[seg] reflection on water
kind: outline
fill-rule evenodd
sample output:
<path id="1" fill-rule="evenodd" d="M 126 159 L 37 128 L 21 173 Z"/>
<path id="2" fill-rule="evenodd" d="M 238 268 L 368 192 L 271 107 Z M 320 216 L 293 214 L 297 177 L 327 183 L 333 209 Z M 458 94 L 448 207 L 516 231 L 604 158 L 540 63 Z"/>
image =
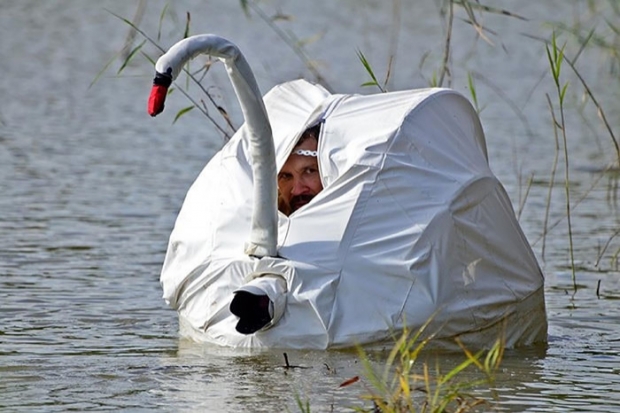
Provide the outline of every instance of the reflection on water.
<path id="1" fill-rule="evenodd" d="M 0 89 L 3 101 L 0 112 L 0 310 L 0 408 L 9 411 L 123 410 L 226 411 L 297 411 L 296 397 L 309 400 L 313 411 L 341 411 L 353 406 L 371 407 L 359 398 L 371 387 L 365 379 L 341 389 L 340 383 L 364 372 L 355 351 L 288 352 L 290 363 L 304 368 L 286 369 L 282 351 L 242 351 L 212 347 L 177 339 L 177 315 L 163 304 L 158 278 L 170 230 L 187 188 L 222 140 L 202 118 L 191 116 L 173 126 L 170 118 L 150 119 L 144 112 L 152 72 L 134 64 L 122 79 L 106 74 L 90 89 L 89 84 L 123 43 L 127 27 L 102 9 L 106 7 L 124 16 L 133 15 L 135 3 L 59 1 L 53 3 L 30 1 L 0 3 Z M 545 240 L 544 266 L 550 327 L 549 346 L 508 351 L 496 380 L 502 411 L 620 411 L 620 318 L 617 308 L 620 291 L 617 257 L 618 243 L 612 236 L 618 227 L 617 176 L 608 173 L 593 187 L 599 176 L 590 169 L 604 164 L 604 139 L 593 146 L 579 127 L 572 127 L 572 144 L 576 169 L 572 172 L 574 200 L 588 196 L 573 214 L 579 289 L 575 294 L 567 259 L 568 246 L 563 207 L 552 209 L 549 222 L 559 222 Z M 310 10 L 284 2 L 299 19 L 299 28 L 327 31 L 312 51 L 323 60 L 330 83 L 343 91 L 356 90 L 364 71 L 355 71 L 355 48 L 362 47 L 367 56 L 379 62 L 383 29 L 390 26 L 392 9 L 373 2 L 340 5 L 336 10 L 326 2 Z M 491 92 L 478 94 L 492 104 L 483 113 L 492 164 L 516 203 L 520 197 L 513 165 L 536 174 L 521 220 L 526 233 L 539 253 L 553 151 L 553 139 L 521 140 L 523 124 Z M 175 3 L 176 14 L 193 11 L 196 32 L 217 32 L 238 40 L 255 66 L 262 89 L 305 73 L 303 65 L 260 19 L 246 20 L 236 2 L 209 2 L 187 1 Z M 522 37 L 508 33 L 503 39 L 507 53 L 497 60 L 498 49 L 479 45 L 474 65 L 489 76 L 504 72 L 523 81 L 504 83 L 505 94 L 517 99 L 537 82 L 546 62 L 531 55 Z M 418 24 L 404 23 L 400 46 L 419 52 L 442 46 L 439 18 Z M 557 5 L 531 1 L 519 11 L 533 17 L 528 28 L 539 28 L 543 19 L 557 18 Z M 524 104 L 532 129 L 549 128 L 544 96 Z M 411 87 L 406 68 L 419 66 L 400 57 L 394 87 Z M 162 5 L 152 1 L 142 22 L 155 31 Z M 460 354 L 428 354 L 446 370 L 463 360 Z M 598 96 L 602 102 L 616 98 L 617 79 L 607 79 L 608 95 Z M 329 19 L 349 17 L 359 26 L 342 30 Z M 563 183 L 558 180 L 552 198 L 555 205 L 563 205 Z M 436 16 L 436 6 L 416 6 L 416 15 Z M 374 366 L 382 367 L 386 352 L 372 352 Z M 607 75 L 588 66 L 590 78 Z M 228 82 L 223 74 L 213 74 L 220 84 Z M 271 53 L 284 61 L 275 63 L 267 58 Z M 418 73 L 413 86 L 425 86 Z"/>

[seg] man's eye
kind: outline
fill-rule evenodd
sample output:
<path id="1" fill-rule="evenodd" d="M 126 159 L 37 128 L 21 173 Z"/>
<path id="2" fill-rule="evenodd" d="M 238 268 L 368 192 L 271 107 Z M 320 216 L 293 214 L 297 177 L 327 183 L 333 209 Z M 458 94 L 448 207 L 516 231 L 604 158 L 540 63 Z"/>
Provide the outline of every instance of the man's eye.
<path id="1" fill-rule="evenodd" d="M 304 173 L 307 174 L 314 174 L 318 172 L 318 170 L 314 168 L 305 168 Z"/>
<path id="2" fill-rule="evenodd" d="M 281 181 L 290 180 L 291 178 L 292 177 L 288 174 L 282 174 L 278 175 L 278 180 Z"/>

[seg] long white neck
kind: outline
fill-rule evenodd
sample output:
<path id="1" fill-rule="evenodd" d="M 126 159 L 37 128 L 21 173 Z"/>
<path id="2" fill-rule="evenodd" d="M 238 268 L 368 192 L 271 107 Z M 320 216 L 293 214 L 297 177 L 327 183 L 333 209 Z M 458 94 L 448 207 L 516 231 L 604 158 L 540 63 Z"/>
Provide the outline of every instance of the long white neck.
<path id="1" fill-rule="evenodd" d="M 259 88 L 249 65 L 237 46 L 225 39 L 214 35 L 206 34 L 189 37 L 177 43 L 158 59 L 155 66 L 157 72 L 171 76 L 175 80 L 185 63 L 199 54 L 207 54 L 218 58 L 224 62 L 238 99 L 246 122 L 246 127 L 250 140 L 250 151 L 253 172 L 254 200 L 250 239 L 245 248 L 247 254 L 260 257 L 267 256 L 275 256 L 277 252 L 277 189 L 275 152 L 271 127 Z"/>

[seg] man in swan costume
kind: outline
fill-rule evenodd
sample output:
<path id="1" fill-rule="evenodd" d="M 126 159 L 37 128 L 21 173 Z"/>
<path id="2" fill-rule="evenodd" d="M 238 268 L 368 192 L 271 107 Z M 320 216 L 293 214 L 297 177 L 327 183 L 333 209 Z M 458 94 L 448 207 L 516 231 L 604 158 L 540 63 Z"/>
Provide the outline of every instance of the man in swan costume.
<path id="1" fill-rule="evenodd" d="M 173 230 L 161 276 L 165 301 L 179 313 L 181 334 L 200 341 L 238 347 L 330 348 L 377 342 L 392 337 L 405 327 L 415 329 L 432 320 L 426 330 L 435 334 L 434 343 L 450 347 L 458 336 L 466 345 L 487 346 L 503 334 L 507 347 L 546 340 L 547 325 L 543 289 L 544 279 L 534 255 L 517 222 L 508 196 L 489 168 L 484 135 L 477 114 L 465 98 L 452 90 L 435 88 L 370 95 L 332 95 L 319 86 L 300 80 L 277 85 L 262 98 L 249 67 L 235 44 L 214 35 L 198 35 L 179 42 L 158 60 L 149 111 L 153 116 L 162 111 L 166 90 L 186 61 L 203 52 L 224 60 L 247 122 L 210 161 L 189 190 Z M 305 129 L 320 123 L 318 161 L 323 189 L 311 202 L 287 216 L 277 211 L 276 175 Z M 239 318 L 231 312 L 230 303 L 239 292 L 268 297 L 270 322 L 254 334 L 238 333 Z"/>

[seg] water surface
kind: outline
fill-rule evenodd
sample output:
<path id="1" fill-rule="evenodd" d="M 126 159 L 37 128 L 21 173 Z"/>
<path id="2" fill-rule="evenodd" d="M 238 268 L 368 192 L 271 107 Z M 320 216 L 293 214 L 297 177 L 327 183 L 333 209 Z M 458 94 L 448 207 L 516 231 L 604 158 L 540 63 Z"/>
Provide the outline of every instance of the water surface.
<path id="1" fill-rule="evenodd" d="M 341 389 L 338 384 L 364 372 L 355 351 L 289 351 L 290 362 L 305 368 L 285 369 L 282 351 L 245 351 L 217 348 L 178 339 L 176 314 L 163 303 L 158 279 L 168 237 L 187 188 L 223 140 L 202 115 L 192 112 L 173 125 L 174 113 L 188 104 L 178 95 L 169 100 L 166 115 L 151 120 L 144 110 L 153 72 L 149 64 L 132 64 L 117 78 L 118 60 L 101 76 L 96 75 L 122 47 L 129 28 L 105 9 L 131 19 L 138 2 L 60 0 L 53 2 L 25 1 L 0 3 L 0 174 L 0 406 L 5 411 L 125 410 L 130 411 L 297 411 L 296 396 L 309 401 L 313 411 L 347 411 L 351 406 L 371 407 L 359 398 L 369 389 L 366 379 Z M 548 21 L 573 22 L 577 15 L 584 26 L 601 29 L 602 20 L 581 2 L 531 1 L 518 5 L 505 1 L 497 4 L 529 18 L 528 22 L 487 14 L 484 23 L 497 32 L 492 45 L 477 37 L 470 26 L 457 19 L 454 29 L 452 85 L 468 96 L 466 72 L 475 73 L 492 168 L 504 183 L 518 211 L 527 191 L 520 221 L 544 268 L 550 329 L 548 346 L 508 351 L 497 378 L 501 409 L 517 411 L 620 411 L 620 317 L 617 309 L 620 281 L 616 255 L 620 242 L 612 236 L 618 227 L 617 176 L 591 173 L 613 159 L 613 147 L 589 105 L 577 114 L 583 97 L 573 76 L 567 97 L 573 202 L 588 194 L 572 213 L 578 288 L 575 293 L 568 258 L 567 225 L 563 219 L 545 239 L 544 261 L 541 237 L 555 145 L 545 93 L 554 97 L 543 45 L 522 33 L 549 38 Z M 436 2 L 409 4 L 369 1 L 280 2 L 264 5 L 266 11 L 292 15 L 296 20 L 282 24 L 304 40 L 320 34 L 307 48 L 334 92 L 375 92 L 359 85 L 368 79 L 354 52 L 362 50 L 382 77 L 391 51 L 398 52 L 389 86 L 393 90 L 427 86 L 443 50 L 442 26 Z M 314 79 L 289 46 L 255 13 L 247 20 L 236 1 L 176 1 L 161 33 L 167 47 L 182 32 L 186 10 L 192 14 L 192 33 L 213 32 L 233 39 L 245 52 L 264 92 L 277 83 L 302 76 Z M 619 124 L 617 73 L 606 53 L 593 47 L 582 58 L 590 64 L 579 65 L 614 126 Z M 238 126 L 240 118 L 224 72 L 215 68 L 209 83 Z M 564 217 L 563 171 L 560 167 L 552 196 L 551 223 Z M 164 2 L 151 1 L 140 24 L 149 34 L 156 34 Z M 461 355 L 441 354 L 441 364 L 446 370 L 462 360 Z M 385 352 L 371 354 L 376 366 L 383 364 Z"/>

